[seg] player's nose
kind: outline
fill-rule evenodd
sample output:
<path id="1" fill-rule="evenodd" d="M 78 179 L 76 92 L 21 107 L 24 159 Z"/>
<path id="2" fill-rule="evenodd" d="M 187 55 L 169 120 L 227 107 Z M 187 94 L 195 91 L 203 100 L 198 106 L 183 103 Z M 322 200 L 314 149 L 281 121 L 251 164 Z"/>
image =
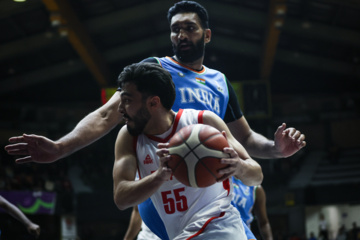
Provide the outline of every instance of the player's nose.
<path id="1" fill-rule="evenodd" d="M 183 40 L 187 38 L 187 35 L 185 30 L 181 29 L 179 31 L 178 38 L 179 40 Z"/>

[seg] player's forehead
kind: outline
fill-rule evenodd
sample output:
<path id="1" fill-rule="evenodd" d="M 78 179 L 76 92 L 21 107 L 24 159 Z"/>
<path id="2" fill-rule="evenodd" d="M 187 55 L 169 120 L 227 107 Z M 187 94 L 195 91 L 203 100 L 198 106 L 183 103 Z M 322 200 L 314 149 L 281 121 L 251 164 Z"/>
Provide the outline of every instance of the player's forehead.
<path id="1" fill-rule="evenodd" d="M 130 97 L 135 97 L 139 95 L 141 96 L 141 94 L 138 90 L 136 85 L 134 83 L 128 82 L 126 83 L 122 86 L 120 96 L 123 97 L 127 96 Z"/>
<path id="2" fill-rule="evenodd" d="M 173 16 L 171 20 L 170 26 L 172 27 L 173 26 L 185 24 L 189 25 L 193 24 L 194 25 L 201 25 L 200 19 L 196 13 L 190 12 L 186 12 L 188 13 L 179 13 Z"/>

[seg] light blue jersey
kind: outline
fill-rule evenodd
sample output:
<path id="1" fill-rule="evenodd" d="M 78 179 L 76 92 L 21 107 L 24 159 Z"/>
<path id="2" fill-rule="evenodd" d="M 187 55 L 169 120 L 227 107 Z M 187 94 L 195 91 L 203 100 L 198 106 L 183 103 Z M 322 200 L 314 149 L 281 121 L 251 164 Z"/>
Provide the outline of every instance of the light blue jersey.
<path id="1" fill-rule="evenodd" d="M 234 177 L 232 177 L 234 185 L 234 192 L 235 194 L 232 203 L 232 205 L 236 207 L 240 213 L 241 217 L 249 228 L 250 228 L 250 224 L 253 220 L 253 216 L 252 211 L 255 201 L 255 197 L 256 186 L 247 186 L 242 183 L 241 180 L 237 179 Z"/>
<path id="2" fill-rule="evenodd" d="M 223 119 L 225 115 L 226 110 L 229 100 L 229 92 L 226 80 L 225 75 L 218 71 L 203 66 L 202 71 L 197 71 L 189 68 L 169 57 L 165 57 L 161 58 L 155 58 L 159 63 L 160 65 L 171 73 L 173 82 L 174 82 L 176 91 L 176 98 L 172 109 L 177 112 L 180 108 L 183 109 L 190 108 L 198 110 L 208 110 L 213 112 Z"/>

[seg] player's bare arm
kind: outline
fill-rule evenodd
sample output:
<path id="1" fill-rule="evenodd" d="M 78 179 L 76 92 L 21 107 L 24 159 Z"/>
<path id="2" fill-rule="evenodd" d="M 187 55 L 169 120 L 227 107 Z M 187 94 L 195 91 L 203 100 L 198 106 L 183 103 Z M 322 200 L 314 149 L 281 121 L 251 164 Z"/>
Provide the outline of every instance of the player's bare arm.
<path id="1" fill-rule="evenodd" d="M 0 197 L 0 207 L 2 208 L 9 214 L 19 221 L 25 226 L 29 233 L 33 235 L 37 238 L 39 237 L 40 233 L 40 226 L 34 223 L 29 219 L 27 217 L 23 212 L 14 205 L 1 196 Z"/>
<path id="2" fill-rule="evenodd" d="M 263 177 L 261 166 L 257 162 L 251 158 L 243 146 L 236 140 L 223 120 L 214 113 L 209 111 L 205 111 L 203 115 L 203 122 L 216 128 L 220 131 L 224 131 L 230 147 L 224 149 L 224 152 L 229 154 L 229 158 L 223 158 L 221 161 L 224 163 L 229 165 L 229 167 L 220 170 L 220 173 L 224 174 L 223 178 L 219 179 L 220 182 L 233 175 L 240 180 L 246 185 L 252 186 L 261 184 Z"/>
<path id="3" fill-rule="evenodd" d="M 121 114 L 116 110 L 120 102 L 119 92 L 116 92 L 107 103 L 88 115 L 82 119 L 72 131 L 57 141 L 53 141 L 43 136 L 31 134 L 31 135 L 24 134 L 23 136 L 12 137 L 8 140 L 11 144 L 6 146 L 5 149 L 10 155 L 24 156 L 17 159 L 17 163 L 33 162 L 42 163 L 50 163 L 65 157 L 94 142 L 105 135 L 119 123 L 121 119 Z"/>
<path id="4" fill-rule="evenodd" d="M 114 199 L 115 203 L 120 210 L 123 210 L 138 205 L 150 197 L 166 180 L 170 178 L 171 173 L 163 173 L 161 165 L 156 172 L 137 181 L 135 181 L 137 166 L 136 154 L 133 148 L 133 137 L 128 132 L 126 125 L 125 124 L 119 132 L 115 145 L 115 160 L 113 169 L 114 191 Z M 162 175 L 169 175 L 167 179 Z"/>
<path id="5" fill-rule="evenodd" d="M 279 126 L 274 135 L 274 140 L 270 140 L 260 134 L 255 132 L 251 129 L 244 116 L 239 119 L 234 121 L 227 124 L 231 132 L 234 136 L 246 149 L 251 156 L 261 158 L 281 158 L 288 157 L 294 154 L 302 148 L 306 146 L 305 135 L 300 132 L 294 128 L 287 128 L 285 123 Z"/>
<path id="6" fill-rule="evenodd" d="M 266 194 L 262 186 L 261 185 L 256 188 L 256 199 L 254 205 L 254 213 L 256 217 L 261 236 L 265 240 L 273 240 L 273 236 L 270 223 L 267 215 L 266 204 Z"/>
<path id="7" fill-rule="evenodd" d="M 126 232 L 123 240 L 132 240 L 136 238 L 141 229 L 142 220 L 138 209 L 138 206 L 134 206 L 130 217 L 130 220 L 128 228 Z"/>

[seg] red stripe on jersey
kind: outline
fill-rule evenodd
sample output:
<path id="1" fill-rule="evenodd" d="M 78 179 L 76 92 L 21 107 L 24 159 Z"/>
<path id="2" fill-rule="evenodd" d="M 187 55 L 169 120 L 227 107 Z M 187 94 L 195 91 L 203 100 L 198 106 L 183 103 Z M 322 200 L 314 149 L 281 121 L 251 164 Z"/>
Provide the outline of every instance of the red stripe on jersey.
<path id="1" fill-rule="evenodd" d="M 224 189 L 228 191 L 228 196 L 230 193 L 230 185 L 229 178 L 223 181 L 223 185 Z"/>
<path id="2" fill-rule="evenodd" d="M 138 136 L 134 136 L 136 137 L 133 137 L 133 150 L 136 156 L 137 151 L 136 151 Z M 141 178 L 141 173 L 140 175 L 139 165 L 137 163 L 138 174 L 140 180 Z M 137 160 L 137 155 L 136 158 Z"/>
<path id="3" fill-rule="evenodd" d="M 207 221 L 205 223 L 199 231 L 195 234 L 186 239 L 187 240 L 189 240 L 199 235 L 203 232 L 204 232 L 205 229 L 209 223 L 213 220 L 217 218 L 223 217 L 225 214 L 225 212 L 221 212 L 219 216 L 217 217 L 213 217 L 211 218 Z"/>
<path id="4" fill-rule="evenodd" d="M 183 109 L 179 109 L 178 113 L 176 115 L 174 122 L 172 131 L 167 137 L 163 139 L 155 136 L 150 135 L 146 135 L 149 139 L 159 142 L 164 143 L 168 142 L 170 139 L 176 132 L 179 121 L 183 112 Z"/>
<path id="5" fill-rule="evenodd" d="M 204 110 L 203 110 L 199 112 L 198 117 L 198 123 L 204 124 L 203 123 L 203 118 Z"/>

